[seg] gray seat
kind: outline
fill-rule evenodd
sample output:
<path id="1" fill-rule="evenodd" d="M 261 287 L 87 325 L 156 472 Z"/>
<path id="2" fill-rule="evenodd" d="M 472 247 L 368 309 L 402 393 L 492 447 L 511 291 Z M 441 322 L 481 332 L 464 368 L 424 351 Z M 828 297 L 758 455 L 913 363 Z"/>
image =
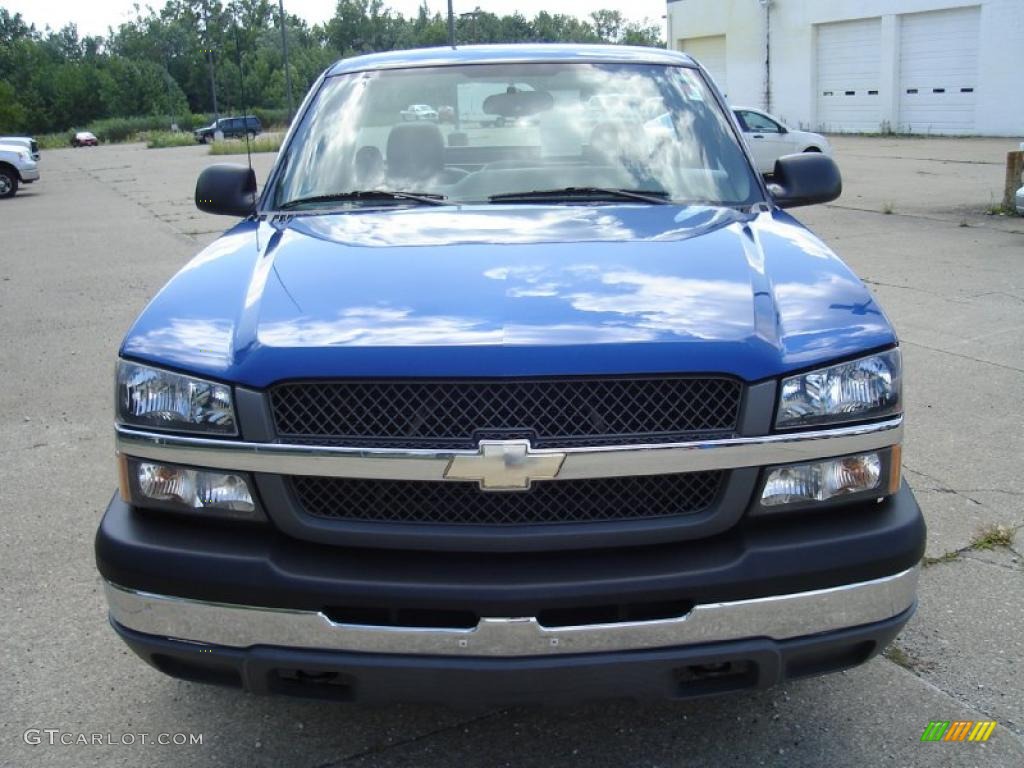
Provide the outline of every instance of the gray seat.
<path id="1" fill-rule="evenodd" d="M 379 149 L 375 146 L 368 145 L 360 148 L 354 157 L 354 164 L 355 186 L 359 189 L 374 189 L 379 187 L 384 177 L 384 170 L 385 166 L 384 159 Z"/>
<path id="2" fill-rule="evenodd" d="M 444 139 L 437 124 L 426 122 L 396 124 L 389 133 L 386 148 L 387 174 L 389 181 L 407 184 L 415 184 L 430 181 L 442 184 L 450 184 L 464 177 L 467 173 L 459 169 L 446 169 L 444 165 L 445 148 Z"/>

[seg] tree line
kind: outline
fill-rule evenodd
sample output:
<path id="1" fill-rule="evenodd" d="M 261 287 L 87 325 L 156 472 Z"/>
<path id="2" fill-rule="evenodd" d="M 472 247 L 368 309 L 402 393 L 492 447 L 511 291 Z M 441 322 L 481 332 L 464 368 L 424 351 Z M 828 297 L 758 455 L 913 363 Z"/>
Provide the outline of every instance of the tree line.
<path id="1" fill-rule="evenodd" d="M 81 36 L 74 24 L 41 30 L 0 6 L 0 133 L 40 133 L 64 131 L 106 118 L 231 113 L 246 107 L 282 110 L 288 106 L 279 13 L 273 0 L 167 0 L 161 9 L 136 5 L 134 18 L 101 36 Z M 325 68 L 337 59 L 369 52 L 446 45 L 448 37 L 447 19 L 423 5 L 409 18 L 385 6 L 383 0 L 339 0 L 333 18 L 313 26 L 294 14 L 285 15 L 290 76 L 296 102 Z M 595 42 L 663 46 L 658 25 L 626 20 L 618 11 L 596 10 L 586 20 L 569 15 L 540 12 L 530 20 L 518 12 L 501 16 L 478 9 L 456 16 L 456 39 L 461 44 L 515 42 Z"/>

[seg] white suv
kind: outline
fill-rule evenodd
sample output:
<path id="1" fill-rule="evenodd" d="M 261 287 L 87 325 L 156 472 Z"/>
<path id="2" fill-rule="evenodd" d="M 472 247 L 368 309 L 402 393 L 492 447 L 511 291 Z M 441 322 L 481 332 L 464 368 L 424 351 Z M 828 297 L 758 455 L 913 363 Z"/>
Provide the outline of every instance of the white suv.
<path id="1" fill-rule="evenodd" d="M 0 143 L 0 199 L 14 196 L 20 183 L 31 183 L 39 179 L 38 163 L 32 158 L 31 150 L 21 145 Z"/>

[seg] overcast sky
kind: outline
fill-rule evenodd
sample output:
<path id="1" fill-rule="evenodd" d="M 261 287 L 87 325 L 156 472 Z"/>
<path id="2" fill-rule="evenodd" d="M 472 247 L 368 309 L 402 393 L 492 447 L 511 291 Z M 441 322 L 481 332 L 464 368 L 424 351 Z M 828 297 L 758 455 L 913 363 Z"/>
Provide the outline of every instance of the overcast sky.
<path id="1" fill-rule="evenodd" d="M 80 34 L 98 35 L 106 33 L 108 26 L 116 26 L 134 16 L 133 0 L 0 0 L 0 5 L 13 13 L 21 13 L 25 20 L 41 29 L 47 24 L 56 29 L 70 22 L 77 23 Z M 476 7 L 501 15 L 519 11 L 529 18 L 542 9 L 584 17 L 597 8 L 619 10 L 630 20 L 640 21 L 646 17 L 653 23 L 662 23 L 661 16 L 665 14 L 666 0 L 566 0 L 556 3 L 546 0 L 455 0 L 455 13 L 469 11 Z M 311 23 L 321 22 L 332 16 L 337 0 L 285 0 L 286 11 L 304 18 Z M 385 0 L 385 5 L 407 16 L 415 14 L 420 0 Z M 445 12 L 447 0 L 427 0 L 430 9 Z M 163 3 L 158 1 L 149 4 L 160 8 Z M 139 4 L 145 7 L 147 3 L 141 0 Z"/>

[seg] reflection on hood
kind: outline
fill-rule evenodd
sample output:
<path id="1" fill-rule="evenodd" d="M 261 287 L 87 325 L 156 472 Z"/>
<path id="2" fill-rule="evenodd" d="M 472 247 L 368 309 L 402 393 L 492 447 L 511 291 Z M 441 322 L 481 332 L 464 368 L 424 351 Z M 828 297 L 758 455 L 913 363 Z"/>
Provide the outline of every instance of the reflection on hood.
<path id="1" fill-rule="evenodd" d="M 240 225 L 186 266 L 151 303 L 125 341 L 124 354 L 257 387 L 286 378 L 341 376 L 529 376 L 612 373 L 717 372 L 754 380 L 894 343 L 893 331 L 864 286 L 824 244 L 786 214 L 777 211 L 745 213 L 726 208 L 629 205 L 556 205 L 389 208 L 354 213 L 303 215 Z"/>

